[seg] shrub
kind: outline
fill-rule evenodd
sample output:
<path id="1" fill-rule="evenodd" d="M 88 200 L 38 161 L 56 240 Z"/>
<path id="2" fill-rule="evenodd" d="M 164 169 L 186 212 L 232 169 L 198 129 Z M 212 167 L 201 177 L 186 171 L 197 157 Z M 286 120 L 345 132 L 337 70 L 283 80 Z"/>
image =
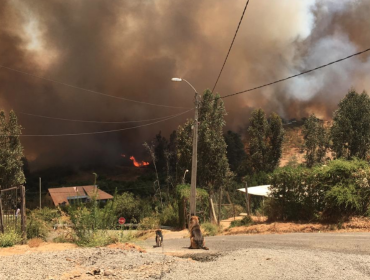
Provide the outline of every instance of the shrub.
<path id="1" fill-rule="evenodd" d="M 204 223 L 200 225 L 203 231 L 204 236 L 214 236 L 221 232 L 221 228 L 218 225 L 210 223 Z"/>
<path id="2" fill-rule="evenodd" d="M 155 214 L 153 216 L 147 217 L 142 220 L 140 224 L 140 228 L 138 229 L 155 229 L 159 228 L 160 224 L 159 216 L 158 218 Z"/>
<path id="3" fill-rule="evenodd" d="M 32 214 L 28 216 L 27 221 L 27 228 L 26 226 L 27 238 L 29 239 L 36 238 L 40 238 L 44 240 L 45 240 L 48 233 L 48 226 L 46 222 L 38 218 L 33 214 Z"/>
<path id="4" fill-rule="evenodd" d="M 76 240 L 76 244 L 83 247 L 96 247 L 105 246 L 113 243 L 117 240 L 116 238 L 112 238 L 106 231 L 100 230 L 96 230 L 98 231 L 85 231 L 84 234 L 79 236 Z"/>
<path id="5" fill-rule="evenodd" d="M 369 183 L 370 175 L 370 167 L 367 162 L 355 159 L 350 161 L 340 159 L 329 162 L 328 165 L 316 166 L 311 169 L 300 167 L 294 169 L 289 167 L 281 168 L 277 170 L 271 175 L 272 193 L 273 200 L 269 201 L 268 205 L 265 212 L 268 214 L 269 219 L 295 220 L 336 219 L 350 215 L 363 215 L 369 211 L 370 203 L 370 187 Z"/>
<path id="6" fill-rule="evenodd" d="M 21 235 L 15 231 L 14 230 L 10 230 L 1 235 L 0 233 L 0 247 L 10 247 L 15 245 L 21 242 L 22 240 Z"/>
<path id="7" fill-rule="evenodd" d="M 249 226 L 254 224 L 254 222 L 250 216 L 246 216 L 244 217 L 242 218 L 244 219 L 232 221 L 230 225 L 230 228 L 234 227 L 245 226 Z"/>
<path id="8" fill-rule="evenodd" d="M 159 216 L 160 224 L 170 226 L 178 226 L 179 222 L 178 210 L 178 206 L 176 202 L 174 206 L 173 207 L 170 203 L 166 206 L 164 208 L 162 212 Z"/>

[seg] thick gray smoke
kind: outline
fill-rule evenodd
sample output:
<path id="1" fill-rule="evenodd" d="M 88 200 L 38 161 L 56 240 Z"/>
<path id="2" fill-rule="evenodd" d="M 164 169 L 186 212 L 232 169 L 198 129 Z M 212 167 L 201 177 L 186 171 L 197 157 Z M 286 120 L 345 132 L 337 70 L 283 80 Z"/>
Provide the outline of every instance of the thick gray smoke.
<path id="1" fill-rule="evenodd" d="M 244 0 L 229 1 L 223 0 L 185 1 L 155 0 L 135 1 L 130 0 L 114 1 L 86 0 L 81 1 L 3 0 L 0 4 L 0 64 L 41 76 L 113 95 L 154 103 L 188 107 L 192 107 L 193 93 L 184 83 L 171 83 L 170 79 L 175 76 L 187 78 L 199 91 L 212 88 L 219 71 L 245 4 Z M 260 0 L 251 1 L 236 41 L 216 91 L 224 95 L 266 83 L 330 61 L 369 47 L 370 1 L 332 1 Z M 366 77 L 370 67 L 369 54 L 353 59 L 298 79 L 226 100 L 228 129 L 238 129 L 246 124 L 252 109 L 260 106 L 268 112 L 274 111 L 287 118 L 302 117 L 312 112 L 329 119 L 338 102 L 353 85 L 359 92 L 370 87 L 369 81 Z M 178 113 L 181 109 L 174 109 L 146 106 L 95 95 L 0 68 L 0 102 L 2 109 L 65 118 L 107 121 L 121 121 L 154 118 Z M 136 156 L 139 160 L 143 155 L 142 143 L 149 140 L 160 130 L 166 135 L 192 115 L 188 115 L 160 124 L 127 132 L 89 136 L 54 138 L 22 138 L 26 154 L 34 168 L 63 164 L 114 163 L 122 153 Z M 110 130 L 135 125 L 87 124 L 61 122 L 19 115 L 19 121 L 25 127 L 24 134 L 55 134 Z"/>

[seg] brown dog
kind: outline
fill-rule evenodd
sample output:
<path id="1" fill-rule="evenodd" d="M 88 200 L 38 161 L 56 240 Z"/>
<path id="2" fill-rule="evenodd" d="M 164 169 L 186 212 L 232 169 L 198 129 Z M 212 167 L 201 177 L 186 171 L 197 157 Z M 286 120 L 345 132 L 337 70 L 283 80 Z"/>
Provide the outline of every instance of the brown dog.
<path id="1" fill-rule="evenodd" d="M 191 243 L 189 249 L 200 249 L 209 250 L 209 248 L 205 247 L 204 237 L 203 236 L 200 228 L 198 216 L 192 216 L 190 220 L 189 227 L 190 235 L 190 239 Z"/>

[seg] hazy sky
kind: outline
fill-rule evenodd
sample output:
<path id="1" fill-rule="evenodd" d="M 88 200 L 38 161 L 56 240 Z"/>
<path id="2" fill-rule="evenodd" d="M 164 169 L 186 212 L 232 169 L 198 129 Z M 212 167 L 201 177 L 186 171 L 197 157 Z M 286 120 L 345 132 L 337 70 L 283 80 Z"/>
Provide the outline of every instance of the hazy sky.
<path id="1" fill-rule="evenodd" d="M 82 0 L 78 1 L 54 0 L 2 0 L 0 4 L 0 64 L 36 75 L 107 94 L 152 103 L 188 107 L 193 105 L 193 91 L 184 83 L 171 83 L 171 77 L 183 77 L 190 81 L 198 91 L 213 87 L 232 39 L 245 4 L 245 0 L 203 0 L 173 1 L 169 0 L 117 1 Z M 229 58 L 216 90 L 223 95 L 247 89 L 285 77 L 368 48 L 370 43 L 370 1 L 352 0 L 251 0 Z M 359 92 L 370 88 L 368 75 L 370 67 L 369 53 L 293 80 L 225 100 L 227 112 L 227 129 L 239 130 L 244 128 L 253 109 L 261 107 L 269 113 L 274 111 L 286 118 L 300 118 L 313 113 L 328 120 L 339 101 L 354 86 Z M 0 68 L 0 104 L 3 109 L 62 118 L 104 121 L 125 121 L 156 118 L 176 114 L 185 109 L 148 106 L 102 96 L 42 80 Z M 192 114 L 188 114 L 172 120 L 135 130 L 92 136 L 53 138 L 22 138 L 26 154 L 34 168 L 63 164 L 112 163 L 123 153 L 144 159 L 142 143 L 150 140 L 160 130 L 166 136 Z M 88 132 L 118 129 L 138 125 L 73 123 L 19 115 L 19 120 L 24 128 L 23 134 L 54 134 Z"/>

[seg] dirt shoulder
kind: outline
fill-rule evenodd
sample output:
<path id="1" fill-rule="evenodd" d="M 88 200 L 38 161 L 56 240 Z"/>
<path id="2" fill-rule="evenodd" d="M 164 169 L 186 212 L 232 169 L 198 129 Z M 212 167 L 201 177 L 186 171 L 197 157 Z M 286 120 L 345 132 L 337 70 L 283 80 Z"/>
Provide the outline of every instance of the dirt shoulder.
<path id="1" fill-rule="evenodd" d="M 269 223 L 267 222 L 256 222 L 256 224 L 249 226 L 235 227 L 230 229 L 226 229 L 223 233 L 223 235 L 250 234 L 271 234 L 296 233 L 303 232 L 301 233 L 318 232 L 370 232 L 370 219 L 362 217 L 353 217 L 348 221 L 341 223 L 332 224 L 312 223 L 302 223 L 280 222 Z"/>

